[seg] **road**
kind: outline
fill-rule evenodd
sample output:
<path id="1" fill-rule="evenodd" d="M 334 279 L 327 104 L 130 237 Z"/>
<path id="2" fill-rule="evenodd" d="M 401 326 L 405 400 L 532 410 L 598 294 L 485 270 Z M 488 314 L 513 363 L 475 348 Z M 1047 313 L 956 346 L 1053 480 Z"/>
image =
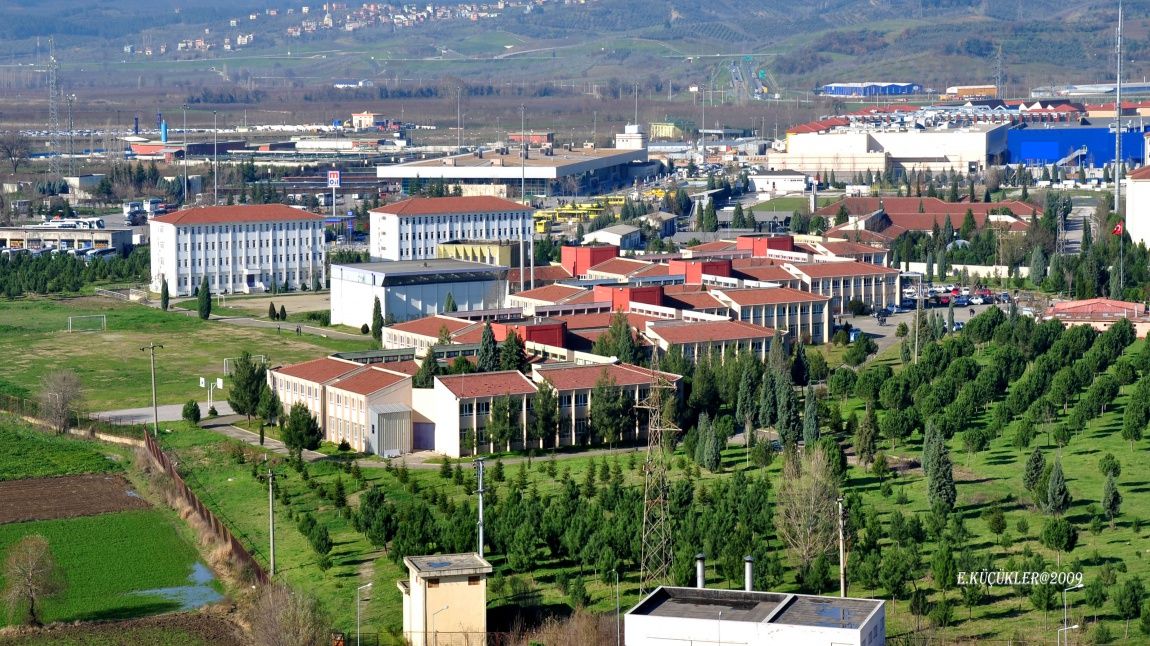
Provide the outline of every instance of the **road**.
<path id="1" fill-rule="evenodd" d="M 1066 222 L 1064 233 L 1063 254 L 1076 254 L 1080 252 L 1085 229 L 1088 224 L 1092 222 L 1091 218 L 1096 208 L 1093 204 L 1085 205 L 1079 205 L 1076 201 Z M 1097 231 L 1091 230 L 1092 239 L 1098 240 Z"/>
<path id="2" fill-rule="evenodd" d="M 93 414 L 96 418 L 118 424 L 129 425 L 147 423 L 153 421 L 153 409 L 149 407 L 98 412 Z M 182 419 L 182 412 L 183 404 L 164 404 L 157 407 L 159 421 L 164 422 L 178 421 Z M 213 402 L 220 416 L 233 415 L 233 411 L 226 400 Z M 201 414 L 206 415 L 209 408 L 207 401 L 200 402 Z"/>

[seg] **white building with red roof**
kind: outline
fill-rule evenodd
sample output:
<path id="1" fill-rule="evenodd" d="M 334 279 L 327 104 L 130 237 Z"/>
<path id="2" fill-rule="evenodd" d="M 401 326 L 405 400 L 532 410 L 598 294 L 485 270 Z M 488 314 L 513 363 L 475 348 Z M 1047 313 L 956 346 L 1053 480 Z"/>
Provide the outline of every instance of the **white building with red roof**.
<path id="1" fill-rule="evenodd" d="M 560 425 L 555 438 L 545 438 L 548 446 L 570 446 L 587 444 L 589 439 L 596 435 L 595 430 L 591 425 L 591 411 L 594 404 L 594 390 L 602 379 L 621 389 L 628 401 L 634 406 L 640 405 L 650 394 L 650 388 L 661 379 L 677 389 L 667 393 L 666 397 L 674 397 L 681 383 L 681 376 L 630 364 L 575 365 L 570 363 L 553 363 L 534 366 L 533 379 L 537 384 L 548 383 L 555 391 L 560 420 Z M 637 440 L 646 436 L 646 428 L 641 415 L 636 415 L 632 432 L 623 437 L 617 437 L 616 441 Z"/>
<path id="2" fill-rule="evenodd" d="M 493 403 L 500 397 L 510 398 L 516 427 L 512 441 L 512 448 L 523 448 L 527 441 L 529 399 L 538 391 L 532 381 L 517 371 L 494 372 L 438 376 L 434 378 L 433 388 L 412 389 L 413 427 L 413 445 L 418 449 L 428 449 L 455 458 L 492 450 L 491 438 L 486 433 Z"/>
<path id="3" fill-rule="evenodd" d="M 326 251 L 322 217 L 281 204 L 217 206 L 186 209 L 154 218 L 148 222 L 151 244 L 151 291 L 160 292 L 165 281 L 172 296 L 190 296 L 206 277 L 211 293 L 261 293 L 286 285 L 287 289 L 298 290 L 324 284 Z"/>
<path id="4" fill-rule="evenodd" d="M 390 456 L 412 452 L 411 403 L 412 377 L 399 372 L 394 372 L 378 366 L 370 366 L 326 386 L 326 410 L 325 439 L 336 443 L 347 441 L 354 451 Z"/>
<path id="5" fill-rule="evenodd" d="M 711 290 L 711 294 L 719 301 L 727 304 L 736 320 L 786 332 L 793 339 L 801 340 L 805 343 L 821 344 L 828 340 L 831 328 L 830 297 L 785 287 Z"/>
<path id="6" fill-rule="evenodd" d="M 1053 303 L 1045 312 L 1045 318 L 1059 320 L 1067 325 L 1086 324 L 1101 332 L 1105 331 L 1117 321 L 1123 319 L 1128 319 L 1134 326 L 1137 338 L 1145 338 L 1150 330 L 1150 313 L 1145 303 L 1122 301 L 1106 298 L 1095 298 L 1084 300 L 1068 301 Z"/>
<path id="7" fill-rule="evenodd" d="M 411 348 L 421 349 L 430 347 L 438 343 L 441 336 L 452 338 L 459 334 L 482 325 L 473 321 L 444 315 L 434 315 L 394 324 L 383 329 L 383 348 L 388 349 Z"/>
<path id="8" fill-rule="evenodd" d="M 437 258 L 437 244 L 455 240 L 531 241 L 532 235 L 532 210 L 519 203 L 493 196 L 413 198 L 379 207 L 370 211 L 370 255 L 374 258 L 398 261 L 422 260 Z"/>
<path id="9" fill-rule="evenodd" d="M 704 353 L 714 352 L 720 361 L 746 350 L 754 356 L 765 360 L 771 339 L 778 334 L 776 330 L 740 321 L 725 320 L 709 321 L 693 321 L 671 320 L 667 321 L 651 321 L 646 324 L 644 334 L 659 350 L 665 353 L 675 346 L 679 346 L 687 360 L 694 362 Z"/>
<path id="10" fill-rule="evenodd" d="M 325 357 L 290 365 L 267 369 L 267 385 L 278 397 L 285 411 L 289 411 L 294 404 L 303 403 L 323 428 L 327 422 L 326 405 L 326 390 L 327 386 L 364 369 L 364 364 L 330 357 Z"/>
<path id="11" fill-rule="evenodd" d="M 900 272 L 896 269 L 860 262 L 845 261 L 836 262 L 784 264 L 784 269 L 801 280 L 801 289 L 830 298 L 829 309 L 833 315 L 847 314 L 849 301 L 857 300 L 871 307 L 881 307 L 894 306 L 900 302 Z"/>

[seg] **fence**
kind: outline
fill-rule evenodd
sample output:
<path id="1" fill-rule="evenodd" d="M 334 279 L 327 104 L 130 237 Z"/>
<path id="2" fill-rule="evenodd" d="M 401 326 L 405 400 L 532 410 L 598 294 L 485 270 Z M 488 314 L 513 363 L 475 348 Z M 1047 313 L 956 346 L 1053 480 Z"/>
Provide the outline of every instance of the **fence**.
<path id="1" fill-rule="evenodd" d="M 122 443 L 138 443 L 140 438 L 146 433 L 146 424 L 130 424 L 118 418 L 101 418 L 84 412 L 69 410 L 68 433 L 74 435 L 93 437 L 101 440 Z M 40 403 L 34 400 L 0 393 L 0 411 L 6 411 L 18 416 L 33 424 L 48 425 L 40 416 Z M 127 438 L 133 441 L 126 442 L 121 438 Z"/>
<path id="2" fill-rule="evenodd" d="M 251 578 L 262 585 L 271 581 L 263 568 L 231 533 L 227 528 L 198 498 L 185 483 L 157 442 L 150 435 L 144 434 L 144 447 L 155 462 L 172 480 L 177 490 L 184 500 L 218 539 L 228 546 L 232 556 L 238 564 L 240 571 L 250 573 Z"/>

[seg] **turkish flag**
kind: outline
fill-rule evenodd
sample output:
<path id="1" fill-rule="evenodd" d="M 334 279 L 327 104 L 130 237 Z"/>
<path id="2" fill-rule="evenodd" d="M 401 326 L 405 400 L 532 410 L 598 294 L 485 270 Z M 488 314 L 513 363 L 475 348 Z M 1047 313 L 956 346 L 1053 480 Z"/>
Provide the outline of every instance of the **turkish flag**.
<path id="1" fill-rule="evenodd" d="M 1112 231 L 1113 235 L 1119 236 L 1123 235 L 1124 229 L 1124 223 L 1120 220 L 1116 225 Z"/>

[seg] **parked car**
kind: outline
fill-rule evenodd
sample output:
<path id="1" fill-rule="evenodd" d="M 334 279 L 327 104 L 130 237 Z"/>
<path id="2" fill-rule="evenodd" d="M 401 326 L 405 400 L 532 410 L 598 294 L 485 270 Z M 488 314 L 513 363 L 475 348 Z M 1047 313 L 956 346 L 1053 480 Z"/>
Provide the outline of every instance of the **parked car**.
<path id="1" fill-rule="evenodd" d="M 966 296 L 970 296 L 971 292 L 970 288 L 968 287 L 963 287 L 961 290 L 961 295 Z"/>
<path id="2" fill-rule="evenodd" d="M 942 294 L 944 295 L 939 296 L 938 300 L 940 305 L 944 306 L 948 306 L 952 295 L 946 294 Z"/>
<path id="3" fill-rule="evenodd" d="M 961 331 L 964 327 L 964 323 L 960 321 L 956 321 L 954 324 L 953 331 L 957 332 Z"/>
<path id="4" fill-rule="evenodd" d="M 1012 302 L 1010 295 L 1006 292 L 1001 292 L 997 297 L 997 303 L 1008 304 Z"/>
<path id="5" fill-rule="evenodd" d="M 960 307 L 967 307 L 971 304 L 970 299 L 966 296 L 957 296 L 954 300 L 955 306 Z"/>
<path id="6" fill-rule="evenodd" d="M 982 305 L 986 302 L 984 298 L 980 295 L 976 295 L 970 298 L 970 305 Z"/>

